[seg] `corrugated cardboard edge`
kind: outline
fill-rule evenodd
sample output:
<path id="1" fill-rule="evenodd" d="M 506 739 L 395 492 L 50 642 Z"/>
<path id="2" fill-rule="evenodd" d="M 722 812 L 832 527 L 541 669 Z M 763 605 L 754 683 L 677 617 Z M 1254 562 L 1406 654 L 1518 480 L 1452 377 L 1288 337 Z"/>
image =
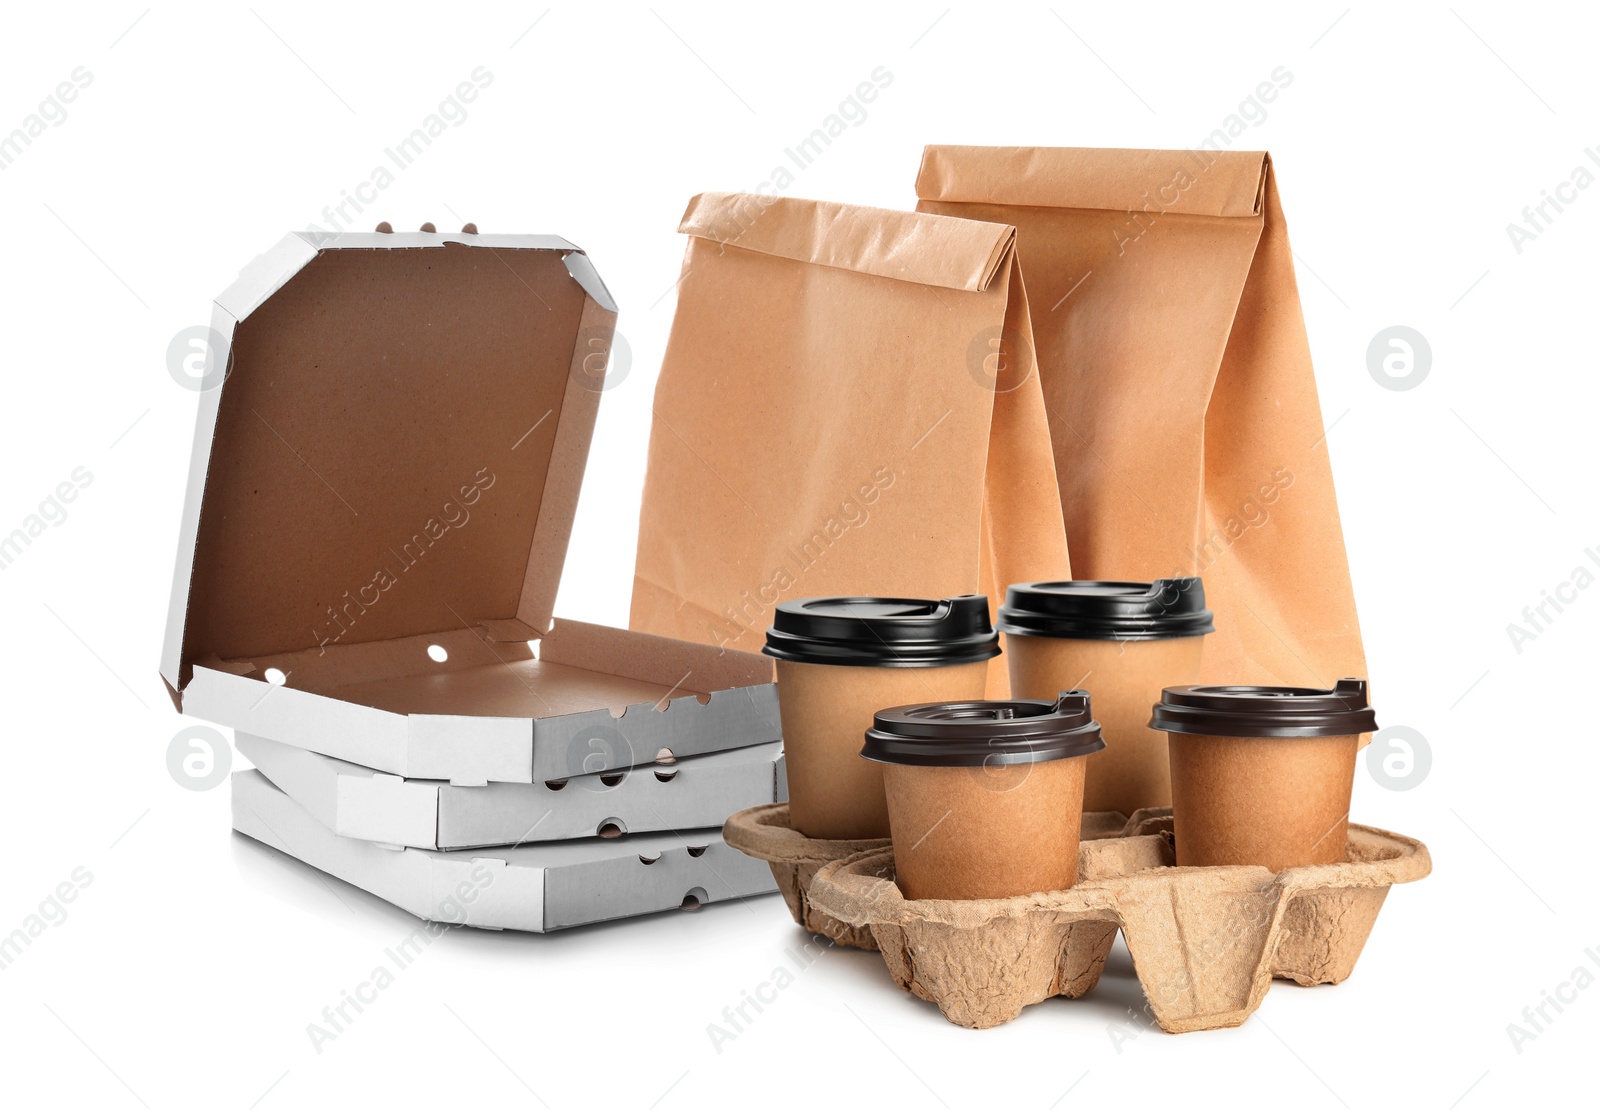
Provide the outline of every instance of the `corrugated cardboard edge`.
<path id="1" fill-rule="evenodd" d="M 1268 159 L 1267 153 L 1240 151 L 999 147 L 927 145 L 916 181 L 918 199 L 1055 208 L 1127 211 L 1127 199 L 1144 197 L 1157 212 L 1223 217 L 1260 217 Z"/>
<path id="2" fill-rule="evenodd" d="M 221 394 L 214 389 L 199 393 L 196 425 L 192 448 L 160 666 L 161 675 L 177 708 L 181 710 L 181 691 L 189 681 L 181 675 L 184 635 L 198 539 L 198 528 Z M 225 367 L 231 358 L 233 334 L 238 320 L 223 304 L 220 298 L 213 308 L 212 328 L 222 340 L 226 352 L 212 357 Z M 277 280 L 274 290 L 291 275 L 292 271 Z M 293 246 L 286 240 L 280 248 Z"/>
<path id="3" fill-rule="evenodd" d="M 359 838 L 388 845 L 438 849 L 439 783 L 415 782 L 265 738 L 241 732 L 235 735 L 235 749 L 268 780 L 323 826 L 342 837 Z M 354 803 L 355 827 L 347 816 L 346 800 Z"/>
<path id="4" fill-rule="evenodd" d="M 616 715 L 609 708 L 536 718 L 499 716 L 401 714 L 272 683 L 198 663 L 186 695 L 196 716 L 271 740 L 287 742 L 366 767 L 410 778 L 443 780 L 462 785 L 570 778 L 584 773 L 596 737 L 615 749 L 618 769 L 653 761 L 664 748 L 681 758 L 780 740 L 775 685 L 768 683 L 713 691 L 704 705 L 696 694 L 680 695 L 662 708 L 659 702 L 635 702 Z M 753 654 L 729 653 L 760 662 Z"/>
<path id="5" fill-rule="evenodd" d="M 323 825 L 341 837 L 436 851 L 593 838 L 606 820 L 614 820 L 626 835 L 716 827 L 734 806 L 772 798 L 781 782 L 781 744 L 756 745 L 630 769 L 620 786 L 607 785 L 613 774 L 587 773 L 548 789 L 536 783 L 492 786 L 522 798 L 516 810 L 483 787 L 458 787 L 444 781 L 404 778 L 241 731 L 234 740 L 237 751 Z M 454 841 L 467 832 L 474 841 Z"/>
<path id="6" fill-rule="evenodd" d="M 698 901 L 715 902 L 771 892 L 758 865 L 717 840 L 715 830 L 593 844 L 598 877 L 588 884 L 570 881 L 570 872 L 589 861 L 539 864 L 526 847 L 516 854 L 523 864 L 508 864 L 506 847 L 456 853 L 391 848 L 335 835 L 254 769 L 232 776 L 233 829 L 429 921 L 500 930 L 542 931 L 677 909 L 691 892 Z M 462 888 L 476 885 L 475 899 L 462 901 Z M 488 870 L 488 884 L 476 879 L 479 866 Z M 640 848 L 655 852 L 647 861 Z"/>
<path id="7" fill-rule="evenodd" d="M 211 356 L 224 369 L 231 360 L 234 329 L 322 251 L 344 249 L 441 248 L 450 243 L 493 249 L 560 251 L 568 273 L 587 294 L 573 359 L 574 373 L 608 352 L 616 317 L 616 302 L 581 249 L 565 239 L 554 235 L 505 235 L 417 233 L 329 233 L 309 231 L 290 233 L 246 266 L 214 302 L 211 327 L 221 339 L 222 351 Z M 159 672 L 177 709 L 182 709 L 182 691 L 186 685 L 183 642 L 201 513 L 221 395 L 215 387 L 200 394 Z M 579 424 L 564 424 L 557 442 L 582 443 L 582 457 L 547 476 L 545 502 L 541 504 L 540 530 L 564 508 L 569 519 L 575 507 L 599 393 L 571 380 L 562 410 L 577 402 L 591 410 L 589 430 L 579 430 Z M 554 592 L 546 566 L 554 541 L 541 543 L 537 531 L 522 600 L 527 601 L 530 590 L 548 595 L 534 600 L 553 602 Z M 524 621 L 542 631 L 549 627 L 549 617 Z M 570 534 L 570 523 L 559 541 L 563 553 Z M 598 349 L 583 347 L 586 337 L 601 343 Z"/>
<path id="8" fill-rule="evenodd" d="M 679 232 L 748 251 L 919 284 L 974 292 L 988 290 L 1006 264 L 1016 233 L 1011 226 L 959 218 L 757 194 L 711 192 L 692 197 L 680 224 Z"/>
<path id="9" fill-rule="evenodd" d="M 469 785 L 498 781 L 525 783 L 534 779 L 532 720 L 489 716 L 400 714 L 282 686 L 197 663 L 188 691 L 198 716 L 266 739 L 319 747 L 320 752 L 373 769 L 409 777 L 439 779 Z M 306 738 L 305 726 L 316 726 L 315 739 Z"/>

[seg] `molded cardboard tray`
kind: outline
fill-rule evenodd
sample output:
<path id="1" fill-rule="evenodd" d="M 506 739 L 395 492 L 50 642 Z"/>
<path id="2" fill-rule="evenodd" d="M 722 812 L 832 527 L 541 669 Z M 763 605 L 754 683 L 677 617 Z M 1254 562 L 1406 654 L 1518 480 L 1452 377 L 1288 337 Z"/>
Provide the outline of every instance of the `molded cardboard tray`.
<path id="1" fill-rule="evenodd" d="M 1171 1033 L 1239 1026 L 1258 1007 L 1275 975 L 1306 985 L 1343 982 L 1354 967 L 1391 885 L 1421 879 L 1432 870 L 1427 847 L 1414 839 L 1351 824 L 1345 862 L 1289 868 L 1276 875 L 1262 867 L 1174 867 L 1169 816 L 1146 810 L 1129 822 L 1122 837 L 1087 840 L 1080 849 L 1080 883 L 1071 890 L 979 901 L 905 900 L 894 882 L 893 849 L 859 852 L 816 870 L 809 883 L 808 905 L 823 918 L 870 930 L 894 979 L 904 989 L 937 1005 L 950 1021 L 979 1029 L 1011 1021 L 1027 1006 L 1053 996 L 1082 997 L 1096 986 L 1117 931 L 1122 929 L 1154 1022 Z"/>
<path id="2" fill-rule="evenodd" d="M 490 848 L 456 853 L 391 848 L 335 835 L 256 770 L 244 770 L 232 776 L 233 829 L 375 895 L 423 919 L 480 928 L 540 932 L 772 892 L 772 886 L 762 864 L 727 847 L 715 830 L 687 831 L 677 835 L 632 836 L 611 841 L 594 839 Z"/>
<path id="3" fill-rule="evenodd" d="M 838 945 L 876 951 L 877 945 L 869 928 L 835 919 L 813 908 L 808 897 L 813 877 L 825 865 L 868 852 L 886 850 L 890 846 L 888 838 L 861 840 L 813 840 L 790 828 L 788 803 L 780 802 L 747 809 L 729 817 L 723 827 L 723 838 L 731 848 L 766 862 L 796 923 L 812 932 L 827 936 Z"/>
<path id="4" fill-rule="evenodd" d="M 796 923 L 812 932 L 826 935 L 838 945 L 877 951 L 877 944 L 868 928 L 843 922 L 811 906 L 808 891 L 818 870 L 832 862 L 866 852 L 890 848 L 888 837 L 862 840 L 816 840 L 791 829 L 787 802 L 779 802 L 743 810 L 728 818 L 723 829 L 724 838 L 734 849 L 767 862 Z M 1130 820 L 1118 812 L 1084 813 L 1082 834 L 1085 839 L 1118 836 L 1126 829 L 1142 827 L 1150 809 L 1143 809 Z"/>
<path id="5" fill-rule="evenodd" d="M 466 788 L 441 781 L 407 779 L 242 732 L 235 735 L 238 751 L 317 820 L 341 837 L 428 850 L 447 850 L 600 837 L 610 840 L 631 833 L 674 831 L 718 826 L 732 811 L 785 794 L 782 744 L 777 742 L 639 767 L 532 784 L 498 783 Z"/>

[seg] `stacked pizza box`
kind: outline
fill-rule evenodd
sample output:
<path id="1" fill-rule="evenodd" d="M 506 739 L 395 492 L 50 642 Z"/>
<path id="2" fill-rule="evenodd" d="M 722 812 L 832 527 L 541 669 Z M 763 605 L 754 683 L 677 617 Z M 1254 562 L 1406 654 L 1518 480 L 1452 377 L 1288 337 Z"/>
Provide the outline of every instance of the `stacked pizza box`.
<path id="1" fill-rule="evenodd" d="M 233 777 L 233 829 L 433 921 L 538 932 L 773 891 L 767 867 L 722 843 L 721 821 L 742 808 L 786 798 L 771 665 L 759 656 L 552 616 L 605 376 L 616 313 L 610 294 L 581 249 L 557 237 L 467 233 L 293 234 L 253 262 L 216 302 L 161 673 L 184 714 L 234 728 L 238 751 L 256 766 Z"/>

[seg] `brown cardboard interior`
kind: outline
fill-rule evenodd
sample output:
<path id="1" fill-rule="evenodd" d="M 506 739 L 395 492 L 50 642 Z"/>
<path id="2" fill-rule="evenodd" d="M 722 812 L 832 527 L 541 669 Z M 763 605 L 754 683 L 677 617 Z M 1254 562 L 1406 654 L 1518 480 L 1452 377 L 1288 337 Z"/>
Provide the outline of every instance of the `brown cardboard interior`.
<path id="1" fill-rule="evenodd" d="M 626 707 L 640 702 L 660 705 L 691 694 L 704 704 L 712 691 L 764 684 L 770 677 L 770 667 L 762 657 L 723 652 L 715 648 L 558 618 L 540 645 L 537 659 L 525 644 L 512 642 L 486 646 L 496 658 L 491 662 L 425 672 L 390 672 L 323 687 L 313 679 L 295 682 L 333 698 L 403 714 L 451 714 L 539 718 L 604 709 L 620 715 Z M 415 649 L 411 660 L 422 663 L 425 649 Z M 697 688 L 682 686 L 692 680 Z"/>
<path id="2" fill-rule="evenodd" d="M 703 702 L 708 694 L 661 686 L 531 658 L 499 664 L 455 671 L 442 671 L 405 678 L 376 680 L 322 691 L 328 697 L 402 714 L 469 715 L 539 718 L 604 709 L 619 713 L 629 705 L 644 702 L 656 704 L 693 693 Z"/>
<path id="3" fill-rule="evenodd" d="M 231 369 L 222 390 L 200 521 L 184 642 L 184 665 L 207 656 L 228 660 L 312 648 L 337 653 L 337 646 L 469 627 L 483 620 L 519 617 L 537 630 L 546 626 L 550 605 L 544 586 L 525 584 L 551 462 L 572 385 L 568 376 L 586 297 L 554 251 L 486 251 L 452 243 L 438 249 L 322 251 L 235 330 Z"/>
<path id="4" fill-rule="evenodd" d="M 229 293 L 218 304 L 238 319 L 208 441 L 192 568 L 183 598 L 182 654 L 168 684 L 186 686 L 196 664 L 399 714 L 460 714 L 536 718 L 653 703 L 770 682 L 770 664 L 758 657 L 553 618 L 551 612 L 586 459 L 615 312 L 587 260 L 559 239 L 395 236 L 351 238 L 344 247 L 290 245 L 285 281 L 264 297 Z"/>

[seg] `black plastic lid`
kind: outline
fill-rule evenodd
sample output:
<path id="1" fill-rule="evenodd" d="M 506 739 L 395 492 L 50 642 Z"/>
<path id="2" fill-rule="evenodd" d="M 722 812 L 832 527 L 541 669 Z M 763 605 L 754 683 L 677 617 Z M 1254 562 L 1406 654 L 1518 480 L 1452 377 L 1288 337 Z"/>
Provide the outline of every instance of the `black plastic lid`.
<path id="1" fill-rule="evenodd" d="M 999 630 L 1003 633 L 1044 637 L 1104 640 L 1152 640 L 1203 635 L 1214 631 L 1212 612 L 1206 609 L 1202 580 L 1196 576 L 1150 582 L 1090 581 L 1066 581 L 1023 583 L 1010 586 L 999 614 Z"/>
<path id="2" fill-rule="evenodd" d="M 861 756 L 867 760 L 906 765 L 960 767 L 987 767 L 1028 764 L 1088 755 L 1105 748 L 1100 725 L 1092 719 L 1089 694 L 1084 691 L 1063 691 L 1056 702 L 1027 700 L 946 702 L 897 707 L 877 712 L 872 730 L 867 731 Z"/>
<path id="3" fill-rule="evenodd" d="M 1367 683 L 1364 679 L 1340 679 L 1332 689 L 1285 686 L 1182 686 L 1163 689 L 1161 702 L 1155 705 L 1149 727 L 1174 733 L 1222 737 L 1262 737 L 1295 738 L 1345 736 L 1378 730 L 1375 712 L 1367 703 Z"/>
<path id="4" fill-rule="evenodd" d="M 763 652 L 776 659 L 818 664 L 883 667 L 933 667 L 985 661 L 999 655 L 999 639 L 991 624 L 987 596 L 968 595 L 942 600 L 881 597 L 823 597 L 800 599 L 778 604 Z"/>

